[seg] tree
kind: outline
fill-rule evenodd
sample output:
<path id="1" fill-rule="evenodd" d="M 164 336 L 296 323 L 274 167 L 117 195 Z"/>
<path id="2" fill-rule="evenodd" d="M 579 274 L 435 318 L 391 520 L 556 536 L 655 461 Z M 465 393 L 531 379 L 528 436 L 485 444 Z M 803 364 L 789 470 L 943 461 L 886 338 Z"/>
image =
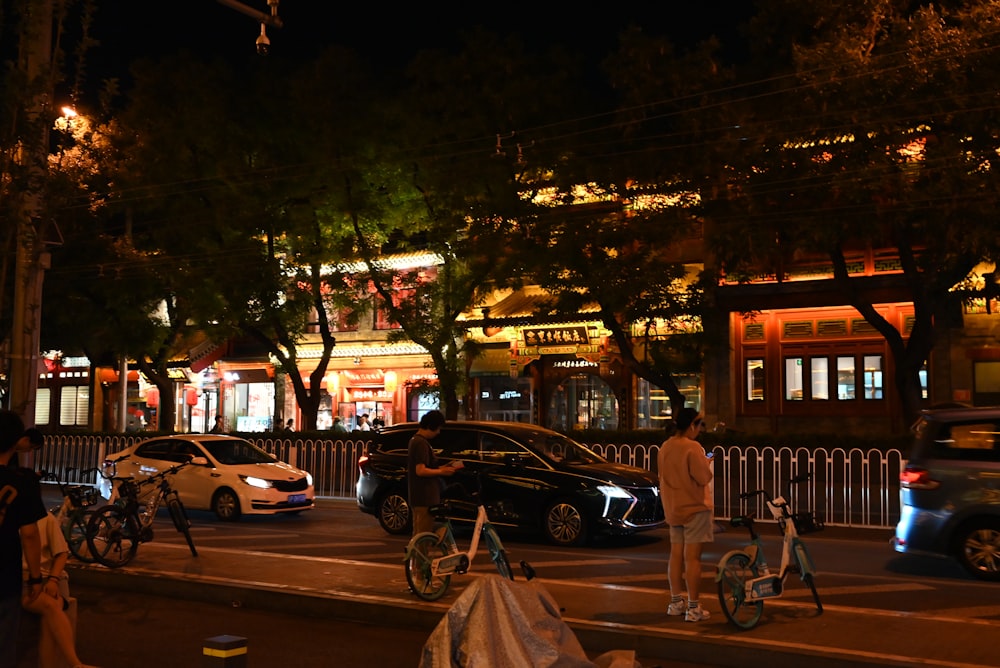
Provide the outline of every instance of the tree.
<path id="1" fill-rule="evenodd" d="M 990 92 L 998 72 L 994 46 L 1000 11 L 992 2 L 806 4 L 774 0 L 764 2 L 753 24 L 753 42 L 769 47 L 748 64 L 746 72 L 768 72 L 768 79 L 719 92 L 711 101 L 723 116 L 713 137 L 704 139 L 721 169 L 704 175 L 714 214 L 709 240 L 720 270 L 731 279 L 745 279 L 758 272 L 774 271 L 779 277 L 804 252 L 827 256 L 842 294 L 886 340 L 895 363 L 895 382 L 906 423 L 919 412 L 921 387 L 918 373 L 965 295 L 954 289 L 983 262 L 996 263 L 1000 233 L 995 213 L 999 187 L 996 165 L 998 109 Z M 892 249 L 915 310 L 910 332 L 881 316 L 870 291 L 863 290 L 866 278 L 852 269 L 847 260 L 853 250 Z"/>
<path id="2" fill-rule="evenodd" d="M 132 135 L 130 173 L 140 178 L 135 184 L 145 221 L 141 224 L 150 246 L 170 258 L 177 270 L 172 285 L 185 309 L 186 321 L 220 342 L 236 335 L 254 339 L 275 359 L 292 384 L 306 430 L 315 428 L 324 377 L 335 342 L 329 322 L 342 306 L 356 304 L 357 291 L 328 268 L 343 260 L 353 234 L 342 218 L 343 176 L 374 129 L 370 124 L 363 133 L 358 125 L 371 123 L 370 104 L 375 102 L 363 68 L 346 51 L 334 50 L 297 69 L 274 59 L 271 65 L 251 66 L 237 78 L 223 65 L 208 67 L 187 57 L 137 71 L 137 86 L 128 114 Z M 310 324 L 316 326 L 322 353 L 307 385 L 300 373 L 298 349 L 307 339 Z M 172 108 L 169 119 L 155 113 L 156 108 Z"/>
<path id="3" fill-rule="evenodd" d="M 22 414 L 29 423 L 33 420 L 36 380 L 34 364 L 38 356 L 39 321 L 47 244 L 53 236 L 55 212 L 52 205 L 60 199 L 49 194 L 51 176 L 48 163 L 49 133 L 54 117 L 52 100 L 55 85 L 62 82 L 65 74 L 66 26 L 78 25 L 78 56 L 89 46 L 90 13 L 84 8 L 81 15 L 70 15 L 83 4 L 71 2 L 9 0 L 0 13 L 0 31 L 3 35 L 0 62 L 3 66 L 3 85 L 0 100 L 0 223 L 4 251 L 0 271 L 0 334 L 8 351 L 3 378 L 4 389 L 9 392 L 11 408 Z"/>
<path id="4" fill-rule="evenodd" d="M 410 84 L 405 95 L 392 110 L 393 151 L 378 156 L 384 180 L 351 183 L 352 193 L 367 193 L 350 208 L 358 251 L 367 264 L 369 277 L 382 306 L 401 327 L 401 334 L 425 348 L 433 361 L 442 411 L 452 420 L 458 415 L 468 361 L 478 353 L 473 342 L 467 340 L 458 316 L 481 303 L 486 292 L 515 281 L 522 264 L 511 248 L 510 237 L 517 233 L 526 209 L 521 195 L 527 179 L 523 152 L 532 148 L 515 134 L 522 128 L 537 128 L 566 113 L 573 98 L 571 74 L 576 66 L 561 53 L 531 54 L 518 43 L 477 31 L 466 36 L 463 50 L 457 57 L 438 50 L 421 53 L 409 67 Z M 431 274 L 418 271 L 402 273 L 388 271 L 380 261 L 382 253 L 416 249 L 434 253 L 440 261 Z M 375 215 L 359 215 L 372 202 L 378 203 Z"/>
<path id="5" fill-rule="evenodd" d="M 698 184 L 689 176 L 697 153 L 674 145 L 678 134 L 690 131 L 688 119 L 676 116 L 676 110 L 715 78 L 691 76 L 695 72 L 712 72 L 711 45 L 681 54 L 664 40 L 649 38 L 635 28 L 622 33 L 620 50 L 607 60 L 606 68 L 617 99 L 561 129 L 566 138 L 553 142 L 558 157 L 550 164 L 537 166 L 530 226 L 520 245 L 530 276 L 553 296 L 545 308 L 552 313 L 574 314 L 595 310 L 629 371 L 666 391 L 675 414 L 685 403 L 674 374 L 699 370 L 706 341 L 701 325 L 702 291 L 697 263 L 700 249 L 691 245 L 701 232 Z M 556 198 L 540 195 L 545 187 L 556 189 Z"/>

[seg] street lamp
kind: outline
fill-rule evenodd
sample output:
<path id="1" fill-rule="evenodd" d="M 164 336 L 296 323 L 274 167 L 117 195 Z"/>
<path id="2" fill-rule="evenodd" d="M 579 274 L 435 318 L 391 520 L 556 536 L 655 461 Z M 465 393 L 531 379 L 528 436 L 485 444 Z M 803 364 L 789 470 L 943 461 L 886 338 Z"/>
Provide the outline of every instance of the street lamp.
<path id="1" fill-rule="evenodd" d="M 278 28 L 283 27 L 283 22 L 277 13 L 280 0 L 266 0 L 270 9 L 270 13 L 261 12 L 246 5 L 238 0 L 217 0 L 219 3 L 246 15 L 260 22 L 261 31 L 256 41 L 257 54 L 268 55 L 270 48 L 270 42 L 265 31 L 267 26 Z"/>

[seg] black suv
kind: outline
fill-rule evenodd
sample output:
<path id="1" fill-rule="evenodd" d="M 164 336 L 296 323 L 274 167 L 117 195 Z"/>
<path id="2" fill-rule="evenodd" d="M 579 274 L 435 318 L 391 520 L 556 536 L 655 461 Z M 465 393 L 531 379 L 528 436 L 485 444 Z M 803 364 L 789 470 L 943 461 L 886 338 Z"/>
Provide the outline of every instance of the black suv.
<path id="1" fill-rule="evenodd" d="M 1000 407 L 988 408 L 951 408 L 925 411 L 915 426 L 916 439 L 906 465 L 900 476 L 901 498 L 901 515 L 893 542 L 896 551 L 954 556 L 973 575 L 986 580 L 1000 580 Z"/>
<path id="2" fill-rule="evenodd" d="M 580 545 L 597 535 L 624 535 L 664 526 L 664 517 L 656 476 L 649 471 L 626 465 L 612 463 L 562 434 L 533 425 L 517 423 L 464 421 L 447 423 L 432 444 L 440 461 L 462 460 L 464 468 L 447 480 L 446 496 L 465 496 L 479 484 L 491 523 L 502 530 L 506 526 L 541 534 L 557 545 Z M 416 422 L 388 427 L 378 434 L 370 452 L 360 458 L 356 497 L 360 509 L 377 517 L 382 527 L 391 534 L 406 534 L 410 529 L 406 475 L 408 443 L 417 430 Z M 451 518 L 460 523 L 475 521 L 475 516 Z"/>

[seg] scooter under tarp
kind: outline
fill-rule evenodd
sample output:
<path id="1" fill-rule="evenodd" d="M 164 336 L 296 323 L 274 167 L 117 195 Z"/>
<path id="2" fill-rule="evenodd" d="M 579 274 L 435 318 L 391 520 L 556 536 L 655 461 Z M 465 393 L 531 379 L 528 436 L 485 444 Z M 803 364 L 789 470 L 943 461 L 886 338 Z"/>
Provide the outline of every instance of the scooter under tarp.
<path id="1" fill-rule="evenodd" d="M 423 648 L 420 668 L 553 668 L 640 668 L 631 650 L 607 652 L 591 662 L 575 635 L 561 617 L 559 605 L 536 579 L 525 583 L 507 580 L 494 573 L 475 579 L 458 598 L 431 634 Z"/>

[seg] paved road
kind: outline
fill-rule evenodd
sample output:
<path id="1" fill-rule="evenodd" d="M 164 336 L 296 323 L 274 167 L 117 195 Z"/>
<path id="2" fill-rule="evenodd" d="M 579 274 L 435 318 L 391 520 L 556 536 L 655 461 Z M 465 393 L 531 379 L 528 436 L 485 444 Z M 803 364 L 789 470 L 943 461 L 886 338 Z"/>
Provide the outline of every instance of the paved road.
<path id="1" fill-rule="evenodd" d="M 592 655 L 609 648 L 632 648 L 649 657 L 643 666 L 672 665 L 673 658 L 718 665 L 743 665 L 747 650 L 769 651 L 768 665 L 861 665 L 998 666 L 992 639 L 1000 629 L 1000 609 L 993 605 L 1000 585 L 972 581 L 948 561 L 899 559 L 888 550 L 884 536 L 853 538 L 829 531 L 810 542 L 821 570 L 820 591 L 828 611 L 818 618 L 805 590 L 796 582 L 783 599 L 767 603 L 761 626 L 749 633 L 737 633 L 722 620 L 717 601 L 707 601 L 715 617 L 708 624 L 687 625 L 663 614 L 666 591 L 662 570 L 665 551 L 661 540 L 655 537 L 618 545 L 563 551 L 529 541 L 510 543 L 511 553 L 524 554 L 540 569 L 542 582 L 565 609 L 564 616 Z M 234 526 L 196 517 L 196 539 L 202 556 L 193 560 L 181 539 L 164 521 L 157 526 L 156 542 L 141 548 L 136 561 L 122 572 L 96 568 L 79 570 L 76 582 L 109 590 L 144 591 L 215 602 L 218 608 L 205 614 L 227 619 L 234 599 L 243 602 L 243 611 L 306 612 L 330 625 L 333 618 L 416 631 L 421 644 L 453 600 L 475 576 L 456 577 L 452 592 L 438 604 L 423 604 L 408 594 L 399 563 L 404 538 L 388 537 L 369 521 L 356 526 L 357 514 L 349 505 L 337 501 L 303 522 L 303 517 L 251 520 Z M 743 539 L 727 532 L 712 549 L 720 552 Z M 712 591 L 711 571 L 706 567 L 706 591 Z M 191 637 L 197 644 L 210 634 L 196 632 Z M 151 618 L 158 604 L 138 617 Z M 321 626 L 309 639 L 325 637 Z M 416 665 L 414 661 L 380 665 Z M 102 627 L 121 626 L 112 619 Z"/>

